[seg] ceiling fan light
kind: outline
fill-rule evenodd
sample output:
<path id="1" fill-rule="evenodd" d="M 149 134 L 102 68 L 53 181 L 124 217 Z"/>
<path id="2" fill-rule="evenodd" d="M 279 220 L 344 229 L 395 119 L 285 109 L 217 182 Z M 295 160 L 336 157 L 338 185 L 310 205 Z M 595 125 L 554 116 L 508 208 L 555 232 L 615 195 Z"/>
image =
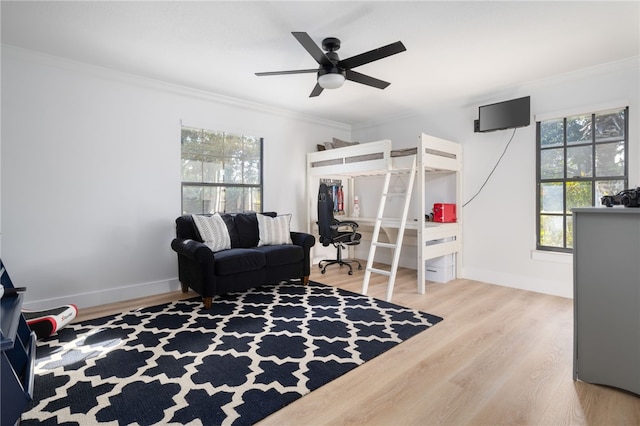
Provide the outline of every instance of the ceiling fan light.
<path id="1" fill-rule="evenodd" d="M 342 87 L 345 81 L 345 76 L 339 73 L 327 73 L 318 77 L 318 83 L 322 88 L 327 89 L 336 89 Z"/>

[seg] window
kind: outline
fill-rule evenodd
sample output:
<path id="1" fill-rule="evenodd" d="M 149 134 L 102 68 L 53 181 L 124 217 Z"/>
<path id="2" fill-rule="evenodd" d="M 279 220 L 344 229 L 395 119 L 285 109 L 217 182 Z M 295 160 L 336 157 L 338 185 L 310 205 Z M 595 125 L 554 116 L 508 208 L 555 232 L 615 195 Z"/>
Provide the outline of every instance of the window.
<path id="1" fill-rule="evenodd" d="M 186 127 L 182 127 L 181 136 L 182 180 L 182 214 L 196 214 L 222 212 L 262 211 L 262 160 L 262 138 Z"/>
<path id="2" fill-rule="evenodd" d="M 600 198 L 604 195 L 613 195 L 626 188 L 628 183 L 628 108 L 599 112 L 537 122 L 537 249 L 570 252 L 573 246 L 572 208 L 600 205 Z"/>

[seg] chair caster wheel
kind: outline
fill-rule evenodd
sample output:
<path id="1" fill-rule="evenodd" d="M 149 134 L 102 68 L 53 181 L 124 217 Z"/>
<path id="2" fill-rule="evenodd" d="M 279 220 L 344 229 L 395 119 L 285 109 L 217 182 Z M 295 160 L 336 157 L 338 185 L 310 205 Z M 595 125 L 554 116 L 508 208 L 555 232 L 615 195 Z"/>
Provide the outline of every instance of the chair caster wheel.
<path id="1" fill-rule="evenodd" d="M 326 270 L 322 270 L 321 273 L 321 274 L 325 274 L 326 272 Z"/>
<path id="2" fill-rule="evenodd" d="M 360 266 L 362 265 L 358 266 L 358 270 L 362 270 L 362 266 Z"/>
<path id="3" fill-rule="evenodd" d="M 348 270 L 348 275 L 353 275 L 353 271 L 351 269 L 349 272 Z"/>

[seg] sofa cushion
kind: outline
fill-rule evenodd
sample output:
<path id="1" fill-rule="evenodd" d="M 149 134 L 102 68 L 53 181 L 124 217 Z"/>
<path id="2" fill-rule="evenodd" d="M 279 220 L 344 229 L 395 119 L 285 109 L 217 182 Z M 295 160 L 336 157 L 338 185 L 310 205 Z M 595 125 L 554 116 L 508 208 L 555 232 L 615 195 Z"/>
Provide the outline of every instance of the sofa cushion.
<path id="1" fill-rule="evenodd" d="M 266 245 L 255 248 L 255 250 L 263 253 L 266 259 L 266 266 L 270 267 L 294 263 L 302 261 L 304 257 L 304 251 L 302 247 L 297 245 Z"/>
<path id="2" fill-rule="evenodd" d="M 228 229 L 231 242 L 231 248 L 236 248 L 240 247 L 240 243 L 237 231 L 235 227 L 235 222 L 233 214 L 225 213 L 220 214 L 226 225 Z"/>
<path id="3" fill-rule="evenodd" d="M 250 248 L 258 246 L 259 236 L 258 223 L 256 213 L 237 213 L 234 217 L 235 228 L 238 234 L 239 246 L 237 247 L 246 248 Z M 265 213 L 260 213 L 272 217 L 277 216 L 276 212 L 269 212 Z"/>
<path id="4" fill-rule="evenodd" d="M 266 264 L 266 258 L 265 254 L 257 250 L 241 248 L 232 248 L 234 249 L 224 250 L 216 253 L 214 258 L 215 272 L 216 275 L 228 275 L 263 268 Z"/>
<path id="5" fill-rule="evenodd" d="M 231 242 L 229 232 L 226 224 L 222 217 L 217 213 L 210 216 L 197 215 L 193 214 L 192 217 L 200 235 L 204 243 L 214 252 L 231 248 Z"/>
<path id="6" fill-rule="evenodd" d="M 259 239 L 258 246 L 271 245 L 292 244 L 290 233 L 290 228 L 291 214 L 287 215 L 282 215 L 274 218 L 263 215 L 257 215 L 258 226 L 259 230 Z"/>

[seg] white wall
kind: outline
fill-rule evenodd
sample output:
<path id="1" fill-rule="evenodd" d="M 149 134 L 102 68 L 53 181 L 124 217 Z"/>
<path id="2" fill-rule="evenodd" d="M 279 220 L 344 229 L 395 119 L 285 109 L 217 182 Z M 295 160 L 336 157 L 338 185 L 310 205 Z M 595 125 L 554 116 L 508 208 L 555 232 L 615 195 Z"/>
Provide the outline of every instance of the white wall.
<path id="1" fill-rule="evenodd" d="M 180 213 L 180 124 L 264 137 L 264 209 L 293 214 L 292 229 L 306 230 L 305 185 L 306 152 L 315 150 L 315 144 L 335 137 L 350 138 L 350 126 L 319 120 L 244 102 L 203 93 L 13 48 L 2 46 L 2 92 L 1 219 L 3 260 L 16 285 L 28 286 L 26 307 L 38 309 L 71 303 L 84 307 L 169 291 L 178 288 L 176 255 L 170 248 L 176 218 Z"/>
<path id="2" fill-rule="evenodd" d="M 501 154 L 513 131 L 509 130 L 487 133 L 473 133 L 473 120 L 478 118 L 477 108 L 481 105 L 531 95 L 532 122 L 530 126 L 518 129 L 510 146 L 502 161 L 481 193 L 463 209 L 463 275 L 467 278 L 572 298 L 573 292 L 571 255 L 550 255 L 535 252 L 536 238 L 535 234 L 536 148 L 534 115 L 573 112 L 589 112 L 596 108 L 617 105 L 630 107 L 630 187 L 640 186 L 640 144 L 638 136 L 640 129 L 640 74 L 638 57 L 528 84 L 498 93 L 487 94 L 483 99 L 467 100 L 442 106 L 437 109 L 415 111 L 384 121 L 354 127 L 352 135 L 353 140 L 368 141 L 390 138 L 397 147 L 412 146 L 421 132 L 459 142 L 463 145 L 463 200 L 467 201 L 476 193 Z M 403 264 L 411 261 L 405 258 Z"/>
<path id="3" fill-rule="evenodd" d="M 265 138 L 265 209 L 293 214 L 293 227 L 305 229 L 305 155 L 319 143 L 335 137 L 363 142 L 389 138 L 398 147 L 412 146 L 421 132 L 460 142 L 464 150 L 464 201 L 475 193 L 495 163 L 511 134 L 511 130 L 484 134 L 472 133 L 478 105 L 530 95 L 533 114 L 588 111 L 595 107 L 620 102 L 630 105 L 630 186 L 640 185 L 640 143 L 639 66 L 637 58 L 525 85 L 476 99 L 405 113 L 383 121 L 353 127 L 325 121 L 169 85 L 3 46 L 1 79 L 2 135 L 0 174 L 2 257 L 16 285 L 28 285 L 27 306 L 38 309 L 71 302 L 83 307 L 178 289 L 176 256 L 168 246 L 174 234 L 174 218 L 180 214 L 180 123 L 260 136 Z M 573 296 L 571 256 L 539 256 L 535 250 L 535 127 L 518 128 L 508 152 L 482 193 L 464 209 L 464 277 L 563 296 Z M 282 158 L 290 159 L 287 169 L 280 167 Z M 415 264 L 415 260 L 404 258 L 403 265 Z"/>

